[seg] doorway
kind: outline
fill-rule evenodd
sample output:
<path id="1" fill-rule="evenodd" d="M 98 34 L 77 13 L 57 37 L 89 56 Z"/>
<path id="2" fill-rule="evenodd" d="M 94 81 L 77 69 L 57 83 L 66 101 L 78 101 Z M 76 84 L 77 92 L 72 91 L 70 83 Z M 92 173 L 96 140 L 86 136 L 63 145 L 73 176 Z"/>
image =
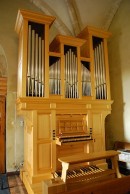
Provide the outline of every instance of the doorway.
<path id="1" fill-rule="evenodd" d="M 6 130 L 6 124 L 5 119 L 6 121 L 5 117 L 6 115 L 5 110 L 5 106 L 6 100 L 5 96 L 0 96 L 0 173 L 5 173 L 6 169 L 5 170 L 6 166 L 6 161 L 5 152 L 6 154 L 5 150 L 6 152 L 5 143 L 6 138 L 4 137 L 6 137 L 5 130 L 6 132 L 5 128 Z"/>

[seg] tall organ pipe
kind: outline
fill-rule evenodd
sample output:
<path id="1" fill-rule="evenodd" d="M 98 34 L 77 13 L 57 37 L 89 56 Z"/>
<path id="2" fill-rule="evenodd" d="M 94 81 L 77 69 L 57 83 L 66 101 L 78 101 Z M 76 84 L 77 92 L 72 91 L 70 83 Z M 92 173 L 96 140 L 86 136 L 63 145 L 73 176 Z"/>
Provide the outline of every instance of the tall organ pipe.
<path id="1" fill-rule="evenodd" d="M 42 75 L 42 81 L 41 79 L 42 85 L 42 94 L 41 94 L 43 98 L 44 94 L 44 78 L 45 70 L 44 63 L 45 65 L 44 59 L 45 61 L 44 56 L 44 51 L 45 53 L 44 48 L 44 40 L 42 40 L 42 50 L 41 48 L 42 52 L 42 71 L 41 69 Z"/>
<path id="2" fill-rule="evenodd" d="M 42 57 L 41 59 L 42 54 L 41 50 L 42 52 L 42 44 L 41 40 L 42 42 L 41 37 L 39 37 L 39 56 L 38 54 L 39 60 L 39 64 L 38 73 L 39 77 L 38 81 L 39 85 L 39 98 L 41 94 L 41 72 L 42 74 L 41 69 L 42 71 L 41 65 Z"/>
<path id="3" fill-rule="evenodd" d="M 96 98 L 99 99 L 105 99 L 107 98 L 106 89 L 106 85 L 105 70 L 104 56 L 104 52 L 102 40 L 94 49 L 94 59 L 95 75 L 95 84 Z"/>
<path id="4" fill-rule="evenodd" d="M 50 89 L 50 94 L 55 94 L 59 95 L 60 93 L 60 59 L 56 59 L 58 60 L 56 61 L 50 65 L 49 71 L 50 83 L 49 85 Z"/>
<path id="5" fill-rule="evenodd" d="M 78 97 L 77 86 L 77 58 L 73 50 L 70 48 L 65 54 L 65 58 L 64 56 L 65 60 L 65 94 L 66 98 L 76 98 Z"/>
<path id="6" fill-rule="evenodd" d="M 27 96 L 44 96 L 44 91 L 43 87 L 44 83 L 44 47 L 44 43 L 41 36 L 40 38 L 40 36 L 33 27 L 29 23 L 28 30 L 28 51 L 27 68 Z"/>
<path id="7" fill-rule="evenodd" d="M 36 34 L 35 39 L 36 40 L 35 43 L 35 95 L 38 96 L 38 34 Z"/>
<path id="8" fill-rule="evenodd" d="M 31 85 L 30 87 L 31 82 L 30 84 L 31 76 L 30 66 L 31 60 L 31 25 L 29 25 L 28 28 L 28 54 L 27 69 L 27 95 L 28 97 L 30 93 L 30 89 Z"/>
<path id="9" fill-rule="evenodd" d="M 91 82 L 90 71 L 86 68 L 88 67 L 83 66 L 85 65 L 81 63 L 81 68 L 82 66 L 81 70 L 82 68 L 82 94 L 85 96 L 90 96 L 91 94 L 91 89 L 90 80 Z"/>
<path id="10" fill-rule="evenodd" d="M 95 72 L 95 87 L 96 97 L 97 99 L 99 95 L 98 86 L 98 71 L 97 62 L 97 58 L 96 47 L 94 50 L 94 58 Z"/>
<path id="11" fill-rule="evenodd" d="M 35 32 L 36 31 L 32 30 L 32 43 L 31 47 L 32 45 L 31 56 L 31 87 L 32 85 L 31 90 L 32 97 L 34 94 L 34 76 L 35 78 L 34 73 L 34 69 L 35 71 L 34 67 L 34 63 L 35 49 L 34 51 L 35 47 Z"/>
<path id="12" fill-rule="evenodd" d="M 106 84 L 106 80 L 105 67 L 104 57 L 104 53 L 103 42 L 101 42 L 101 54 L 102 66 L 103 78 L 102 76 L 103 84 L 104 94 L 104 98 L 107 99 L 107 93 Z"/>

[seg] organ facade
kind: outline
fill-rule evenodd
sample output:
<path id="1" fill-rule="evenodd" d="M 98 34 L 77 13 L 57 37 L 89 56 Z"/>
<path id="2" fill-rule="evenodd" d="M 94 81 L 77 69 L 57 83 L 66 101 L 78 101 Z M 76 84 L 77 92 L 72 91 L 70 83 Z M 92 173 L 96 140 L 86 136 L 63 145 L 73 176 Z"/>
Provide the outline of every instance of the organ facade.
<path id="1" fill-rule="evenodd" d="M 42 193 L 42 181 L 51 178 L 53 173 L 61 168 L 61 164 L 58 159 L 59 158 L 74 155 L 81 153 L 91 153 L 105 151 L 105 120 L 107 115 L 111 113 L 111 106 L 112 102 L 110 93 L 109 72 L 107 45 L 107 40 L 111 33 L 92 27 L 88 26 L 76 37 L 57 35 L 51 43 L 49 43 L 49 34 L 50 28 L 54 21 L 55 17 L 41 14 L 25 10 L 19 10 L 18 12 L 15 29 L 19 37 L 18 74 L 17 107 L 17 114 L 22 116 L 24 120 L 24 167 L 21 171 L 21 177 L 27 189 L 28 193 Z M 95 164 L 105 169 L 108 167 L 104 158 L 95 162 Z"/>

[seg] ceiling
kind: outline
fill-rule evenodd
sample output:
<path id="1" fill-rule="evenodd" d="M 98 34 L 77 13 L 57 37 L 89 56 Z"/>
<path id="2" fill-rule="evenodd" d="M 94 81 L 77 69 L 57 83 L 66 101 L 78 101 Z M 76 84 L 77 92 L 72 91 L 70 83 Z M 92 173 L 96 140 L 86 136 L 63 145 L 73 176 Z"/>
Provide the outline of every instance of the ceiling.
<path id="1" fill-rule="evenodd" d="M 117 11 L 119 7 L 122 0 L 29 0 L 38 7 L 43 13 L 47 15 L 51 15 L 56 17 L 56 19 L 54 23 L 55 29 L 55 34 L 60 33 L 66 35 L 76 35 L 84 28 L 88 25 L 93 26 L 107 30 L 108 30 L 113 18 Z"/>

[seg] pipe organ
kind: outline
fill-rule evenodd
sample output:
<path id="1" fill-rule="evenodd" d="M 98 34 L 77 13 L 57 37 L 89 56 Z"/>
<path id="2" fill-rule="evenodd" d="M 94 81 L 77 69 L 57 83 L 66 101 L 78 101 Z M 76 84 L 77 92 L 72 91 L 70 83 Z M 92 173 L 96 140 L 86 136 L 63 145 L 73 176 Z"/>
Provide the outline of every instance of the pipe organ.
<path id="1" fill-rule="evenodd" d="M 105 119 L 107 115 L 111 113 L 111 107 L 112 101 L 110 95 L 109 70 L 107 48 L 107 43 L 110 33 L 93 27 L 88 26 L 76 37 L 61 35 L 57 35 L 51 43 L 49 40 L 50 29 L 53 25 L 55 17 L 33 12 L 26 10 L 19 10 L 16 21 L 15 29 L 19 37 L 18 73 L 17 102 L 17 114 L 23 117 L 24 121 L 24 167 L 21 171 L 21 177 L 27 189 L 28 193 L 44 193 L 42 190 L 42 181 L 51 178 L 54 173 L 61 170 L 61 164 L 58 158 L 81 154 L 97 153 L 105 150 Z M 94 163 L 103 168 L 107 168 L 107 164 L 104 157 Z"/>

